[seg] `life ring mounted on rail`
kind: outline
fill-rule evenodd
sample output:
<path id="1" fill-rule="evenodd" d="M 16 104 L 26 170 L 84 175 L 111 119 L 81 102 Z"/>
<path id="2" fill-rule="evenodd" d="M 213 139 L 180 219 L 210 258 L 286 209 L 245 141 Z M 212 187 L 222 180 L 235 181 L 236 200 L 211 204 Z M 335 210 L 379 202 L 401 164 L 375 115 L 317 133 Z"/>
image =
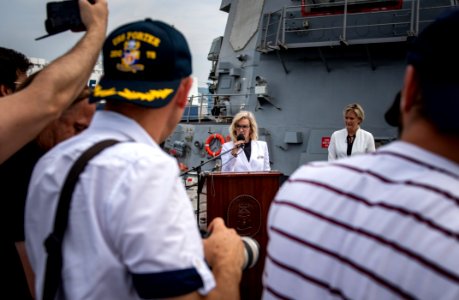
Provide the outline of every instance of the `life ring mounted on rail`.
<path id="1" fill-rule="evenodd" d="M 211 134 L 207 139 L 205 143 L 205 149 L 208 154 L 213 157 L 217 156 L 221 153 L 222 147 L 225 142 L 225 141 L 224 137 L 221 134 L 217 133 L 213 133 L 215 134 Z M 210 148 L 211 143 L 216 139 L 218 139 L 220 143 L 218 150 L 214 151 Z"/>

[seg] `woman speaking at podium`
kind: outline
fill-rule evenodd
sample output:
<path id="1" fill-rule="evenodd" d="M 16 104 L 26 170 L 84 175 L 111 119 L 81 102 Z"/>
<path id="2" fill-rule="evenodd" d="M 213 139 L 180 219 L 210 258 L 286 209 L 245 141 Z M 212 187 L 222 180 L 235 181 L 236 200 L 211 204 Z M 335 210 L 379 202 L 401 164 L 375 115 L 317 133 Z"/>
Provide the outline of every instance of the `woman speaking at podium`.
<path id="1" fill-rule="evenodd" d="M 269 156 L 267 144 L 265 141 L 258 141 L 258 127 L 254 116 L 251 112 L 245 111 L 241 111 L 235 115 L 229 129 L 229 132 L 232 140 L 222 145 L 222 171 L 227 172 L 267 171 L 270 170 Z"/>

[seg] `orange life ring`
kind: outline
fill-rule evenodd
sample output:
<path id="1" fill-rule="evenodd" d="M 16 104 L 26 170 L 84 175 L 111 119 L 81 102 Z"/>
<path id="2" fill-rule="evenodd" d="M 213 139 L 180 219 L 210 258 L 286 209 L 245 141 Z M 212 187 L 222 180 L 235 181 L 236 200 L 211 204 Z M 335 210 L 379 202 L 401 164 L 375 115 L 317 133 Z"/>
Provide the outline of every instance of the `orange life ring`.
<path id="1" fill-rule="evenodd" d="M 213 157 L 217 156 L 221 153 L 222 147 L 225 142 L 225 141 L 222 135 L 217 133 L 213 133 L 215 134 L 211 134 L 207 139 L 205 143 L 205 149 L 208 154 Z M 218 150 L 214 151 L 211 150 L 210 145 L 214 139 L 218 139 L 220 142 L 220 146 Z"/>

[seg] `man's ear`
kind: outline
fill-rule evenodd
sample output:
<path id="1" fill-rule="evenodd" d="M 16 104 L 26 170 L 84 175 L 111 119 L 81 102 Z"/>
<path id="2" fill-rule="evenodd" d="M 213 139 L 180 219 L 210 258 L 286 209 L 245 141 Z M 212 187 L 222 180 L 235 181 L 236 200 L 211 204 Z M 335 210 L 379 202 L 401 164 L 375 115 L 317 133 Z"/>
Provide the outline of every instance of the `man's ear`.
<path id="1" fill-rule="evenodd" d="M 0 97 L 3 97 L 8 95 L 12 93 L 12 90 L 4 84 L 0 84 Z"/>
<path id="2" fill-rule="evenodd" d="M 182 80 L 176 95 L 177 106 L 178 104 L 180 108 L 184 108 L 186 105 L 188 101 L 188 94 L 191 88 L 193 82 L 191 77 L 187 77 Z"/>
<path id="3" fill-rule="evenodd" d="M 400 112 L 406 112 L 410 111 L 413 106 L 418 98 L 420 93 L 420 89 L 418 77 L 416 71 L 414 67 L 410 65 L 408 65 L 405 72 L 404 85 L 402 91 L 400 105 Z"/>

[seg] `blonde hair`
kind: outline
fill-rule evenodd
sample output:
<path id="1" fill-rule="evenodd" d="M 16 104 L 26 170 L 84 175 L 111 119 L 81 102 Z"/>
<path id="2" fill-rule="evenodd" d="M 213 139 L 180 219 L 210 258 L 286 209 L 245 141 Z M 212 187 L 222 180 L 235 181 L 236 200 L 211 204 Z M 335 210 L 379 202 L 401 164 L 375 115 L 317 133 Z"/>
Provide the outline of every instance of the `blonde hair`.
<path id="1" fill-rule="evenodd" d="M 350 111 L 354 112 L 359 119 L 361 124 L 363 122 L 365 118 L 365 114 L 363 109 L 361 105 L 357 103 L 353 103 L 346 106 L 343 111 L 343 115 L 345 118 L 346 113 Z"/>
<path id="2" fill-rule="evenodd" d="M 237 141 L 237 132 L 236 127 L 237 123 L 243 119 L 245 119 L 249 120 L 250 126 L 250 139 L 253 140 L 258 140 L 258 126 L 254 116 L 252 112 L 246 111 L 241 111 L 235 115 L 229 128 L 229 133 L 233 141 Z"/>

